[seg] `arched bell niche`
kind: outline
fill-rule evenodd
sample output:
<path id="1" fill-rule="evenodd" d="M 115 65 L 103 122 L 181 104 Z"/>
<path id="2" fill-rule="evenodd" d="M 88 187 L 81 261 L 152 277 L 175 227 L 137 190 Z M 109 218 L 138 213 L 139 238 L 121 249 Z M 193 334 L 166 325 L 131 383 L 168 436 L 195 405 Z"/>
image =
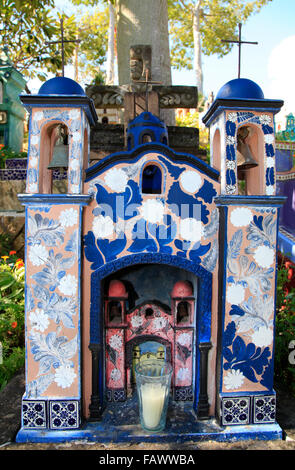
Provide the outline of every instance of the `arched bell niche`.
<path id="1" fill-rule="evenodd" d="M 40 142 L 39 182 L 39 193 L 43 194 L 62 193 L 67 193 L 69 150 L 69 132 L 68 128 L 64 122 L 54 121 L 50 121 L 44 125 L 41 131 Z M 56 179 L 53 177 L 55 172 Z"/>
<path id="2" fill-rule="evenodd" d="M 238 192 L 241 195 L 260 195 L 264 194 L 264 175 L 265 171 L 264 164 L 264 136 L 261 128 L 251 123 L 252 124 L 239 125 L 237 131 L 237 150 L 236 154 L 237 162 Z"/>

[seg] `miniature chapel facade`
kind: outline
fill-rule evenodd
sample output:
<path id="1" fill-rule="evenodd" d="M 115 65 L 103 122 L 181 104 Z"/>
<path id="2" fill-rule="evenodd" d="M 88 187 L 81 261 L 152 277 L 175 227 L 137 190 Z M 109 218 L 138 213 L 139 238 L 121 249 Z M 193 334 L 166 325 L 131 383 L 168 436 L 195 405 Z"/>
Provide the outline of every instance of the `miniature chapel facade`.
<path id="1" fill-rule="evenodd" d="M 45 83 L 37 95 L 22 96 L 22 101 L 30 113 L 30 135 L 26 193 L 18 196 L 26 208 L 26 389 L 22 403 L 22 426 L 17 436 L 18 441 L 75 439 L 112 440 L 115 428 L 119 439 L 132 440 L 136 428 L 137 439 L 145 440 L 145 433 L 139 434 L 139 424 L 125 421 L 124 433 L 117 422 L 108 423 L 105 418 L 110 407 L 115 413 L 135 398 L 134 366 L 150 356 L 173 363 L 170 407 L 176 409 L 180 402 L 194 417 L 189 426 L 183 424 L 176 432 L 184 438 L 281 438 L 281 431 L 275 420 L 275 392 L 273 387 L 274 336 L 278 211 L 284 200 L 275 195 L 275 161 L 274 116 L 283 104 L 279 100 L 265 100 L 260 87 L 249 80 L 237 79 L 223 86 L 204 118 L 211 135 L 211 165 L 191 155 L 177 153 L 170 149 L 166 125 L 150 112 L 144 112 L 128 124 L 127 135 L 128 150 L 110 155 L 93 166 L 88 165 L 90 128 L 97 119 L 93 104 L 78 84 L 61 76 Z M 66 194 L 52 194 L 50 163 L 60 127 L 67 136 L 68 166 L 68 186 Z M 245 142 L 258 164 L 245 174 L 247 194 L 238 194 L 237 139 L 242 127 L 247 128 Z M 168 440 L 176 435 L 169 423 L 163 437 Z"/>

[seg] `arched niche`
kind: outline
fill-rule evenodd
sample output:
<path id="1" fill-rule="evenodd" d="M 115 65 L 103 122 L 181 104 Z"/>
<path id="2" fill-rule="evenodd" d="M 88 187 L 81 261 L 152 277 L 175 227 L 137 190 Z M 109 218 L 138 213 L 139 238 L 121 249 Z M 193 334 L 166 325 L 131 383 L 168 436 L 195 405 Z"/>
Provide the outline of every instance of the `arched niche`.
<path id="1" fill-rule="evenodd" d="M 248 134 L 244 141 L 248 148 L 249 153 L 258 165 L 252 168 L 246 169 L 244 171 L 240 171 L 238 166 L 239 194 L 250 195 L 261 195 L 265 194 L 265 176 L 264 153 L 264 135 L 260 127 L 254 124 L 248 124 L 239 126 L 237 130 L 237 135 L 246 128 L 248 129 Z"/>
<path id="2" fill-rule="evenodd" d="M 69 136 L 69 132 L 67 126 L 63 122 L 57 121 L 50 121 L 44 125 L 41 131 L 40 138 L 40 150 L 39 173 L 39 193 L 44 194 L 52 194 L 53 192 L 66 193 L 67 191 L 67 178 L 65 178 L 65 182 L 61 185 L 59 184 L 57 188 L 53 186 L 53 170 L 48 168 L 48 167 L 51 162 L 55 146 L 58 142 L 59 136 L 59 126 L 62 126 L 65 132 L 65 135 Z"/>
<path id="3" fill-rule="evenodd" d="M 213 141 L 212 160 L 212 166 L 219 171 L 220 171 L 221 167 L 221 141 L 220 130 L 218 129 L 216 129 L 213 137 Z"/>
<path id="4" fill-rule="evenodd" d="M 161 194 L 163 191 L 163 178 L 162 169 L 156 163 L 152 162 L 144 166 L 142 173 L 142 179 L 141 188 L 143 194 Z"/>

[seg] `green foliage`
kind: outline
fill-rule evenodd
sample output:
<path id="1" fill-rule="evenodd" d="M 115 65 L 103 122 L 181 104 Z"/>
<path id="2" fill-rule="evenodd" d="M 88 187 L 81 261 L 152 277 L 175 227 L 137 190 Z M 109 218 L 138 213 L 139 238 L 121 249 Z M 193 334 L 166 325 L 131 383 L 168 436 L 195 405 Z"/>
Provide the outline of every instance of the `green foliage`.
<path id="1" fill-rule="evenodd" d="M 0 22 L 1 42 L 7 46 L 10 61 L 21 73 L 31 78 L 37 77 L 42 81 L 46 80 L 48 72 L 56 74 L 61 72 L 62 65 L 61 44 L 56 43 L 61 40 L 60 18 L 63 17 L 64 39 L 74 41 L 79 37 L 80 41 L 79 47 L 80 61 L 83 71 L 86 63 L 97 70 L 105 60 L 107 35 L 107 14 L 98 10 L 93 14 L 84 15 L 79 21 L 74 5 L 72 16 L 60 15 L 55 9 L 55 0 L 20 0 L 1 0 L 0 7 Z M 64 53 L 65 65 L 73 63 L 74 52 L 77 46 L 76 42 L 64 42 Z M 89 69 L 84 72 L 89 74 Z M 51 45 L 47 42 L 55 42 Z M 78 4 L 83 2 L 72 2 Z M 94 4 L 97 2 L 89 2 Z"/>
<path id="2" fill-rule="evenodd" d="M 12 254 L 5 256 L 1 256 L 0 267 L 0 341 L 1 345 L 0 358 L 0 388 L 4 386 L 6 383 L 23 364 L 24 360 L 24 282 L 25 273 L 23 260 L 16 260 L 15 252 L 9 252 Z"/>
<path id="3" fill-rule="evenodd" d="M 275 379 L 287 387 L 295 398 L 295 365 L 290 363 L 288 359 L 290 352 L 289 346 L 291 341 L 295 339 L 295 289 L 293 286 L 295 277 L 295 267 L 290 261 L 286 261 L 286 259 L 281 259 L 278 266 L 277 275 L 277 294 L 276 317 L 276 329 L 275 352 Z"/>
<path id="4" fill-rule="evenodd" d="M 20 368 L 24 366 L 25 360 L 25 348 L 17 347 L 12 352 L 8 357 L 3 356 L 0 365 L 0 391 L 5 387 L 10 380 Z"/>
<path id="5" fill-rule="evenodd" d="M 27 158 L 27 152 L 16 152 L 8 147 L 5 146 L 0 149 L 0 168 L 4 168 L 5 166 L 5 162 L 7 159 L 16 158 Z"/>
<path id="6" fill-rule="evenodd" d="M 230 52 L 234 45 L 222 42 L 223 39 L 238 39 L 237 28 L 238 23 L 245 23 L 250 16 L 259 12 L 261 8 L 272 0 L 256 0 L 252 1 L 244 0 L 199 0 L 200 6 L 199 10 L 202 53 L 206 55 L 217 54 L 220 58 Z M 172 42 L 171 53 L 171 60 L 172 66 L 179 69 L 182 68 L 192 69 L 194 40 L 193 35 L 193 19 L 197 1 L 185 0 L 168 0 L 169 27 L 170 37 Z"/>

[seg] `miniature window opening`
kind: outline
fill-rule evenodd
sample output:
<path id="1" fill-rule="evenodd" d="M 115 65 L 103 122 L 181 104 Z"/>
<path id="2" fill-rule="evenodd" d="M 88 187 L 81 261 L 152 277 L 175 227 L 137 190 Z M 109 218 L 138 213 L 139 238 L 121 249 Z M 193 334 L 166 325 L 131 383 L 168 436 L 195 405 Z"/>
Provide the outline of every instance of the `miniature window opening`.
<path id="1" fill-rule="evenodd" d="M 120 302 L 118 301 L 111 301 L 108 305 L 108 317 L 109 323 L 115 324 L 119 324 L 122 323 L 122 307 Z"/>
<path id="2" fill-rule="evenodd" d="M 145 318 L 147 319 L 152 317 L 154 312 L 153 313 L 153 309 L 151 308 L 147 308 L 145 312 Z"/>
<path id="3" fill-rule="evenodd" d="M 147 134 L 143 134 L 141 138 L 141 142 L 142 144 L 152 142 L 153 140 L 151 135 L 146 133 Z"/>
<path id="4" fill-rule="evenodd" d="M 1 129 L 0 132 L 0 144 L 4 144 L 4 130 Z"/>
<path id="5" fill-rule="evenodd" d="M 253 155 L 251 148 L 247 140 L 250 134 L 250 128 L 247 126 L 243 126 L 238 129 L 237 136 L 237 165 L 238 187 L 238 193 L 241 195 L 248 195 L 248 190 L 247 183 L 249 170 L 258 166 L 257 162 Z"/>
<path id="6" fill-rule="evenodd" d="M 161 170 L 158 166 L 154 165 L 149 165 L 144 168 L 142 178 L 142 193 L 149 194 L 161 194 L 162 190 L 162 174 Z"/>
<path id="7" fill-rule="evenodd" d="M 0 104 L 3 104 L 3 83 L 0 79 Z"/>
<path id="8" fill-rule="evenodd" d="M 179 324 L 184 324 L 189 322 L 190 318 L 190 304 L 186 301 L 180 301 L 177 306 L 177 310 L 176 323 Z"/>
<path id="9" fill-rule="evenodd" d="M 52 151 L 52 156 L 49 164 L 47 168 L 53 172 L 58 172 L 61 180 L 64 180 L 63 183 L 57 182 L 52 178 L 53 182 L 52 187 L 52 192 L 56 192 L 55 191 L 55 186 L 59 186 L 56 189 L 59 193 L 67 193 L 67 187 L 62 188 L 61 185 L 67 185 L 67 182 L 64 177 L 67 171 L 68 167 L 69 150 L 68 137 L 68 133 L 67 128 L 64 124 L 59 124 L 52 130 L 52 138 L 51 140 L 55 141 Z"/>

